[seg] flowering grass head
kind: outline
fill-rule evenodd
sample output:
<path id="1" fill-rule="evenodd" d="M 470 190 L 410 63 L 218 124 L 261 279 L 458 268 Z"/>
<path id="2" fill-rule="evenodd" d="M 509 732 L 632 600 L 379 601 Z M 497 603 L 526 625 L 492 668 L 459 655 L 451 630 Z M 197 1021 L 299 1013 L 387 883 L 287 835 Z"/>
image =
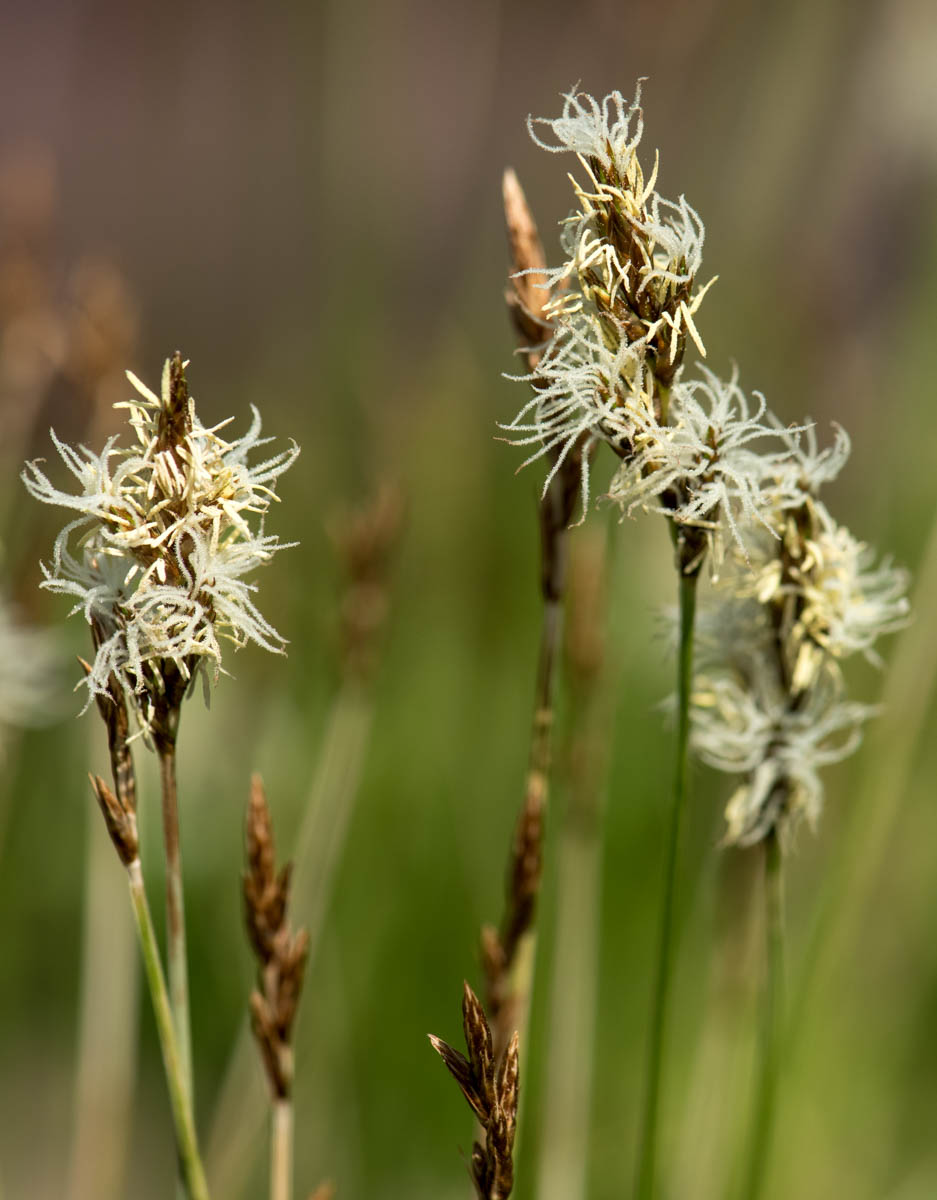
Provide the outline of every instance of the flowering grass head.
<path id="1" fill-rule="evenodd" d="M 876 640 L 908 622 L 907 573 L 887 560 L 878 562 L 874 551 L 837 523 L 817 494 L 822 483 L 835 476 L 848 455 L 848 437 L 837 429 L 832 446 L 820 451 L 812 427 L 801 434 L 784 431 L 787 453 L 764 462 L 764 496 L 771 501 L 759 526 L 746 531 L 746 553 L 729 554 L 722 576 L 701 615 L 697 674 L 693 697 L 693 744 L 700 757 L 718 769 L 747 776 L 726 805 L 727 842 L 747 846 L 777 831 L 786 836 L 802 816 L 814 824 L 822 808 L 823 787 L 820 768 L 851 754 L 859 744 L 863 724 L 876 710 L 850 700 L 841 664 L 854 652 L 877 664 Z"/>
<path id="2" fill-rule="evenodd" d="M 257 409 L 247 433 L 231 441 L 220 435 L 228 420 L 208 429 L 200 421 L 188 390 L 183 359 L 178 353 L 165 363 L 159 396 L 127 372 L 136 395 L 124 404 L 135 442 L 127 448 L 111 437 L 100 453 L 71 448 L 51 434 L 61 458 L 81 485 L 77 495 L 55 487 L 35 460 L 21 474 L 28 491 L 39 500 L 76 513 L 56 538 L 51 565 L 43 564 L 46 588 L 71 596 L 95 632 L 96 655 L 86 678 L 90 699 L 106 694 L 112 673 L 133 704 L 144 729 L 149 728 L 155 704 L 170 689 L 180 697 L 200 671 L 206 683 L 222 671 L 222 645 L 254 642 L 271 652 L 282 652 L 284 640 L 255 607 L 249 575 L 282 547 L 276 536 L 264 533 L 264 516 L 276 495 L 272 486 L 298 455 L 296 444 L 253 465 L 247 462 L 251 453 L 271 440 L 263 437 Z"/>
<path id="3" fill-rule="evenodd" d="M 609 444 L 635 479 L 645 480 L 661 468 L 656 481 L 638 489 L 641 496 L 657 497 L 672 485 L 680 469 L 673 453 L 661 464 L 653 446 L 664 429 L 677 423 L 675 392 L 688 338 L 705 357 L 705 349 L 694 319 L 708 286 L 697 287 L 704 239 L 703 223 L 684 197 L 671 202 L 656 191 L 657 162 L 646 178 L 637 154 L 643 131 L 639 84 L 631 103 L 615 91 L 601 102 L 575 89 L 566 95 L 560 118 L 528 120 L 531 137 L 549 152 L 576 154 L 585 177 L 573 181 L 577 209 L 563 222 L 562 247 L 567 257 L 561 266 L 540 276 L 552 298 L 543 311 L 552 324 L 552 334 L 534 371 L 522 378 L 533 384 L 536 393 L 506 428 L 518 445 L 533 447 L 527 463 L 545 454 L 553 463 L 544 488 L 575 447 L 582 463 L 583 509 L 587 507 L 589 451 L 600 441 Z M 694 507 L 707 507 L 707 520 L 712 520 L 708 496 Z"/>
<path id="4" fill-rule="evenodd" d="M 747 556 L 746 543 L 758 527 L 774 535 L 770 517 L 779 502 L 800 502 L 805 497 L 791 472 L 781 470 L 789 455 L 788 442 L 797 431 L 780 430 L 778 421 L 768 410 L 764 397 L 757 393 L 751 400 L 738 384 L 737 372 L 726 382 L 704 367 L 700 379 L 676 382 L 669 395 L 668 423 L 662 424 L 648 411 L 636 422 L 632 453 L 621 465 L 610 486 L 609 497 L 629 513 L 638 508 L 663 514 L 679 525 L 704 530 L 715 565 L 721 561 L 727 532 L 743 556 Z"/>

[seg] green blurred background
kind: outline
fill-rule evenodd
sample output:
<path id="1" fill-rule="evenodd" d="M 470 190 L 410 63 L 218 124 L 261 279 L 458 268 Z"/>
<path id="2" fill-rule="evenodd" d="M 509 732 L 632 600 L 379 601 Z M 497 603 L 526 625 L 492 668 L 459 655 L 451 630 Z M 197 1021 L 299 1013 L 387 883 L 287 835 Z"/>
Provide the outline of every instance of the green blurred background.
<path id="1" fill-rule="evenodd" d="M 429 1030 L 458 1043 L 461 979 L 479 984 L 477 928 L 500 914 L 506 848 L 522 788 L 539 620 L 535 519 L 539 466 L 513 477 L 520 455 L 493 439 L 526 394 L 500 374 L 516 367 L 502 297 L 506 260 L 499 173 L 516 167 L 556 262 L 555 222 L 569 211 L 568 161 L 539 153 L 525 133 L 526 114 L 556 115 L 561 91 L 578 81 L 596 96 L 645 76 L 646 162 L 660 146 L 662 194 L 686 194 L 708 226 L 704 272 L 721 276 L 697 318 L 714 368 L 764 392 L 781 418 L 842 422 L 853 436 L 853 459 L 829 496 L 842 520 L 917 571 L 937 504 L 937 14 L 930 0 L 545 2 L 240 4 L 37 2 L 4 9 L 0 62 L 0 454 L 4 590 L 30 623 L 61 627 L 62 680 L 54 725 L 8 737 L 0 789 L 0 1187 L 6 1200 L 79 1197 L 74 1157 L 83 946 L 92 909 L 105 933 L 101 996 L 83 1022 L 116 1061 L 123 1041 L 140 1042 L 132 1104 L 107 1105 L 127 1081 L 105 1080 L 85 1146 L 126 1141 L 126 1164 L 98 1164 L 111 1181 L 85 1194 L 149 1199 L 172 1192 L 171 1127 L 147 997 L 127 990 L 134 954 L 119 868 L 104 844 L 85 776 L 107 764 L 102 727 L 68 691 L 87 632 L 62 599 L 36 591 L 59 515 L 29 502 L 15 475 L 24 456 L 49 453 L 47 430 L 100 443 L 126 390 L 117 365 L 156 385 L 163 357 L 179 346 L 205 423 L 261 407 L 267 432 L 303 445 L 269 528 L 300 543 L 260 576 L 260 608 L 291 642 L 285 660 L 249 648 L 230 661 L 208 713 L 196 697 L 184 713 L 179 757 L 200 1122 L 207 1129 L 253 977 L 239 907 L 242 822 L 251 770 L 263 771 L 284 856 L 300 825 L 339 681 L 337 630 L 341 583 L 324 524 L 334 507 L 361 502 L 385 476 L 399 481 L 408 503 L 361 785 L 307 982 L 298 1032 L 297 1196 L 332 1177 L 341 1197 L 466 1197 L 469 1112 L 424 1039 Z M 856 758 L 828 773 L 828 805 L 816 836 L 803 829 L 789 868 L 789 977 L 796 993 L 818 912 L 835 912 L 836 938 L 823 942 L 783 1094 L 770 1196 L 918 1199 L 937 1195 L 937 860 L 931 590 L 906 637 L 913 684 Z M 669 772 L 669 734 L 655 704 L 670 690 L 670 665 L 654 612 L 673 598 L 666 530 L 649 518 L 610 532 L 608 774 L 589 1194 L 599 1200 L 626 1195 L 633 1172 Z M 680 957 L 665 1123 L 670 1196 L 724 1196 L 747 1109 L 759 968 L 756 861 L 716 849 L 730 781 L 698 768 L 682 885 Z M 536 1080 L 548 1029 L 543 998 L 537 1004 L 518 1197 L 531 1200 L 537 1145 Z M 138 756 L 153 907 L 160 909 L 158 797 L 152 763 Z M 263 1135 L 246 1147 L 239 1195 L 263 1196 Z M 849 818 L 870 779 L 883 791 L 857 833 Z M 551 822 L 543 925 L 549 931 L 557 826 Z M 857 695 L 877 699 L 885 676 L 858 670 Z"/>

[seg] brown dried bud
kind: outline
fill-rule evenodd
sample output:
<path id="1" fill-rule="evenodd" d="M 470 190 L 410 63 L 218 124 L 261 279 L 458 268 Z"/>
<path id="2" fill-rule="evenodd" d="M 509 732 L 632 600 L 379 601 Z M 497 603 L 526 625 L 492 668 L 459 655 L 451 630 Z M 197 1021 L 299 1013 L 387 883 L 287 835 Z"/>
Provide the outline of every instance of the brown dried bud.
<path id="1" fill-rule="evenodd" d="M 518 1034 L 513 1035 L 500 1061 L 496 1063 L 493 1055 L 491 1031 L 480 1002 L 466 982 L 463 991 L 463 1022 L 468 1054 L 467 1058 L 436 1036 L 430 1035 L 431 1043 L 456 1081 L 486 1134 L 484 1145 L 477 1142 L 473 1145 L 470 1172 L 479 1200 L 503 1200 L 510 1195 L 513 1184 L 513 1148 L 516 1126 L 518 1087 Z"/>
<path id="2" fill-rule="evenodd" d="M 113 673 L 109 678 L 107 694 L 97 694 L 96 699 L 99 712 L 106 728 L 113 780 L 122 808 L 128 812 L 136 812 L 136 788 L 134 764 L 129 746 L 130 724 L 126 698 Z M 92 638 L 96 651 L 106 637 L 105 630 L 96 616 L 91 618 Z M 86 674 L 90 674 L 92 668 L 85 660 L 79 657 L 79 662 Z"/>
<path id="3" fill-rule="evenodd" d="M 544 316 L 544 309 L 550 299 L 550 290 L 544 286 L 546 279 L 546 259 L 535 222 L 515 172 L 509 168 L 503 175 L 503 198 L 506 228 L 510 247 L 512 268 L 505 297 L 508 308 L 531 371 L 535 369 L 540 360 L 543 344 L 552 334 L 552 326 Z"/>
<path id="4" fill-rule="evenodd" d="M 508 891 L 508 905 L 501 939 L 507 961 L 511 961 L 520 940 L 532 925 L 538 896 L 542 869 L 543 822 L 546 794 L 546 777 L 541 771 L 529 771 L 525 801 L 516 825 L 509 868 Z"/>
<path id="5" fill-rule="evenodd" d="M 293 934 L 287 919 L 291 865 L 287 865 L 277 874 L 272 822 L 261 779 L 253 775 L 246 825 L 247 868 L 243 878 L 246 922 L 250 942 L 259 962 L 259 986 L 250 997 L 251 1022 L 272 1092 L 277 1097 L 289 1097 L 292 1084 L 293 1058 L 290 1044 L 293 1025 L 298 1008 L 309 947 L 308 933 L 302 929 Z"/>
<path id="6" fill-rule="evenodd" d="M 463 1028 L 470 1063 L 482 1096 L 488 1106 L 492 1104 L 495 1094 L 495 1065 L 491 1032 L 480 1001 L 468 983 L 464 981 L 463 990 Z"/>
<path id="7" fill-rule="evenodd" d="M 109 835 L 124 866 L 128 866 L 139 857 L 139 848 L 136 819 L 134 811 L 125 807 L 100 776 L 89 775 L 92 787 L 102 812 Z"/>
<path id="8" fill-rule="evenodd" d="M 476 1089 L 472 1066 L 465 1056 L 434 1035 L 429 1035 L 429 1039 L 433 1047 L 443 1060 L 450 1073 L 456 1081 L 470 1106 L 480 1121 L 484 1123 L 487 1113 L 487 1107 Z"/>
<path id="9" fill-rule="evenodd" d="M 506 1135 L 509 1139 L 508 1148 L 512 1147 L 515 1133 L 519 1088 L 519 1035 L 515 1030 L 499 1065 L 497 1085 L 499 1102 L 505 1121 Z"/>

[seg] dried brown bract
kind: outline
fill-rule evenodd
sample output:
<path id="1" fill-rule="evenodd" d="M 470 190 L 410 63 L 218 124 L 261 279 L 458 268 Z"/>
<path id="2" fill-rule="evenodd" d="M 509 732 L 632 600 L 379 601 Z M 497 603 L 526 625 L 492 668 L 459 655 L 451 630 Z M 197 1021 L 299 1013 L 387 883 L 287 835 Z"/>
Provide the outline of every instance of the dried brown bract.
<path id="1" fill-rule="evenodd" d="M 459 1086 L 485 1133 L 485 1145 L 477 1142 L 473 1146 L 470 1171 L 479 1200 L 504 1200 L 510 1195 L 513 1185 L 513 1154 L 518 1102 L 518 1034 L 514 1034 L 500 1058 L 495 1057 L 491 1031 L 482 1006 L 469 984 L 465 982 L 463 997 L 463 1027 L 468 1057 L 462 1054 L 437 1037 L 430 1035 L 430 1042 Z"/>
<path id="2" fill-rule="evenodd" d="M 505 300 L 516 330 L 520 347 L 524 353 L 531 371 L 535 371 L 544 344 L 552 335 L 552 324 L 543 313 L 551 296 L 548 280 L 546 258 L 536 225 L 522 188 L 514 171 L 508 168 L 503 175 L 503 197 L 505 220 L 513 268 L 505 294 Z"/>
<path id="3" fill-rule="evenodd" d="M 253 778 L 246 825 L 247 869 L 244 875 L 245 912 L 249 939 L 259 962 L 259 984 L 250 997 L 251 1020 L 273 1096 L 282 1099 L 289 1097 L 293 1079 L 292 1029 L 298 1007 L 308 949 L 308 935 L 304 929 L 292 932 L 287 917 L 291 868 L 288 863 L 277 874 L 272 823 L 261 779 L 256 774 Z"/>
<path id="4" fill-rule="evenodd" d="M 96 697 L 98 709 L 107 731 L 108 745 L 115 791 L 111 790 L 100 776 L 88 775 L 100 806 L 109 835 L 123 864 L 127 867 L 140 856 L 136 817 L 136 785 L 134 764 L 128 741 L 130 734 L 129 714 L 124 696 L 116 680 L 111 676 L 106 694 L 100 694 Z M 102 633 L 98 623 L 92 619 L 92 636 L 96 649 L 100 643 Z M 91 672 L 91 665 L 82 659 L 78 660 L 86 674 Z"/>
<path id="5" fill-rule="evenodd" d="M 89 775 L 92 787 L 101 809 L 109 835 L 124 866 L 128 866 L 139 857 L 139 847 L 135 812 L 125 807 L 100 776 Z"/>

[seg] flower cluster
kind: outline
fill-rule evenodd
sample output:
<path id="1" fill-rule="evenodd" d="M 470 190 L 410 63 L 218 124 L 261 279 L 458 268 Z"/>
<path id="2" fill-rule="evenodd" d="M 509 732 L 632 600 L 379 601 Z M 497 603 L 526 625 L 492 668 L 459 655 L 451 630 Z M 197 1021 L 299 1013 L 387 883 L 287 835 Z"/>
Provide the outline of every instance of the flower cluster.
<path id="1" fill-rule="evenodd" d="M 105 694 L 112 674 L 132 701 L 145 730 L 150 724 L 154 701 L 165 687 L 167 673 L 187 686 L 198 672 L 216 678 L 222 667 L 222 641 L 239 646 L 252 641 L 273 652 L 282 651 L 283 639 L 259 612 L 251 598 L 256 586 L 245 578 L 282 547 L 276 536 L 263 533 L 263 517 L 276 496 L 271 486 L 298 456 L 295 445 L 251 466 L 247 456 L 271 439 L 260 437 L 261 421 L 255 408 L 248 433 L 230 442 L 219 434 L 228 421 L 207 429 L 199 420 L 187 388 L 184 363 L 178 353 L 165 363 L 160 396 L 127 372 L 137 394 L 125 404 L 136 444 L 124 448 L 112 437 L 99 454 L 67 446 L 51 434 L 61 458 L 80 484 L 79 495 L 56 489 L 35 461 L 27 464 L 22 476 L 29 493 L 41 501 L 63 507 L 77 514 L 56 537 L 51 565 L 44 565 L 45 587 L 77 599 L 73 612 L 81 611 L 95 631 L 96 655 L 86 679 L 90 699 Z"/>
<path id="2" fill-rule="evenodd" d="M 875 709 L 848 700 L 841 663 L 856 651 L 877 663 L 874 645 L 878 638 L 907 622 L 907 574 L 887 561 L 876 564 L 874 552 L 835 521 L 816 493 L 821 483 L 831 479 L 848 454 L 848 440 L 840 430 L 832 447 L 818 454 L 812 429 L 804 449 L 791 437 L 791 456 L 775 464 L 777 504 L 767 518 L 768 527 L 745 537 L 749 555 L 732 554 L 702 613 L 693 704 L 693 747 L 713 767 L 747 777 L 727 804 L 727 842 L 748 845 L 777 829 L 784 833 L 803 815 L 812 823 L 819 813 L 823 793 L 818 768 L 849 755 L 858 744 L 861 726 Z M 799 506 L 785 505 L 794 479 L 805 492 Z"/>
<path id="3" fill-rule="evenodd" d="M 632 102 L 613 92 L 601 102 L 575 89 L 566 95 L 559 118 L 529 120 L 530 135 L 544 150 L 576 154 L 585 180 L 573 183 L 578 208 L 565 220 L 561 242 L 567 260 L 555 270 L 530 272 L 551 298 L 542 310 L 548 336 L 524 381 L 533 385 L 533 396 L 506 428 L 515 444 L 532 448 L 526 464 L 545 455 L 551 465 L 544 491 L 566 460 L 580 462 L 583 514 L 588 506 L 589 466 L 595 445 L 607 443 L 621 461 L 608 493 L 626 514 L 638 509 L 664 514 L 672 523 L 680 573 L 696 576 L 708 554 L 714 578 L 712 617 L 701 614 L 705 634 L 694 699 L 695 747 L 711 765 L 748 776 L 729 803 L 727 840 L 744 844 L 758 840 L 797 815 L 815 816 L 821 803 L 820 766 L 851 751 L 870 709 L 847 700 L 840 664 L 853 651 L 875 660 L 874 642 L 907 620 L 906 576 L 840 527 L 818 497 L 819 488 L 837 475 L 849 454 L 849 438 L 837 427 L 832 445 L 820 450 L 811 424 L 784 428 L 761 396 L 747 397 L 734 374 L 727 382 L 702 366 L 694 379 L 684 375 L 688 340 L 706 356 L 695 319 L 709 284 L 697 287 L 704 239 L 703 223 L 684 198 L 672 202 L 656 193 L 658 162 L 646 179 L 637 154 L 643 131 L 639 86 Z"/>
<path id="4" fill-rule="evenodd" d="M 702 530 L 705 543 L 719 552 L 726 528 L 737 542 L 742 524 L 763 520 L 763 459 L 784 457 L 784 432 L 761 398 L 748 400 L 734 376 L 728 383 L 705 369 L 698 380 L 683 380 L 682 367 L 688 338 L 704 356 L 705 349 L 694 319 L 710 283 L 697 288 L 704 237 L 703 222 L 683 197 L 673 202 L 656 193 L 657 163 L 646 181 L 637 153 L 643 130 L 639 88 L 630 105 L 616 91 L 600 104 L 586 93 L 569 92 L 560 118 L 529 120 L 532 138 L 547 151 L 576 153 L 587 180 L 574 185 L 578 208 L 564 223 L 562 244 L 568 258 L 560 268 L 538 274 L 554 297 L 544 310 L 553 332 L 533 373 L 520 377 L 534 385 L 534 395 L 507 427 L 515 444 L 533 447 L 526 464 L 546 454 L 553 464 L 544 489 L 575 447 L 581 450 L 583 511 L 587 508 L 589 452 L 596 443 L 607 442 L 623 462 L 609 493 L 628 513 L 637 507 L 666 513 L 678 526 Z M 544 141 L 537 129 L 545 126 L 550 140 Z"/>

